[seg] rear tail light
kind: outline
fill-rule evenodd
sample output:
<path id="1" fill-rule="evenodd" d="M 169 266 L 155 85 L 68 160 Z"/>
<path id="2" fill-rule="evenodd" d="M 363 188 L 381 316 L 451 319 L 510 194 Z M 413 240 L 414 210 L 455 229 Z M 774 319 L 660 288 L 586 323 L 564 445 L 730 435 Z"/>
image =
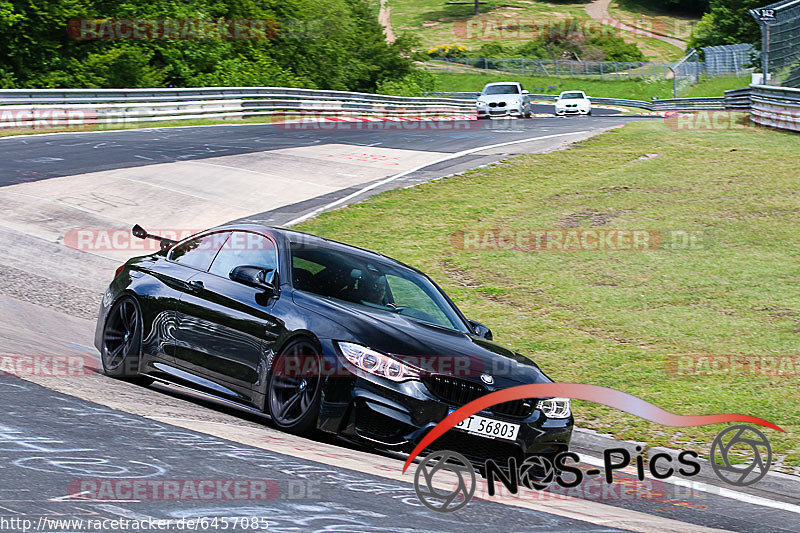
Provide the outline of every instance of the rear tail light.
<path id="1" fill-rule="evenodd" d="M 116 279 L 124 269 L 125 267 L 125 263 L 117 268 L 115 272 L 114 279 Z"/>

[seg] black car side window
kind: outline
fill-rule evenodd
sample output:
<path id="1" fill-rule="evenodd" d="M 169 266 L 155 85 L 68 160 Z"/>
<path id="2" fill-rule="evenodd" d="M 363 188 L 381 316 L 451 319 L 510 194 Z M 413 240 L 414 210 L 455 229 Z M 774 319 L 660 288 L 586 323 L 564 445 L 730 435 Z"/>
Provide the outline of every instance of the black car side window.
<path id="1" fill-rule="evenodd" d="M 260 267 L 266 269 L 277 269 L 277 253 L 275 245 L 270 239 L 256 233 L 236 231 L 231 234 L 231 238 L 226 241 L 214 260 L 209 271 L 213 274 L 228 278 L 230 273 L 235 267 L 244 265 Z"/>
<path id="2" fill-rule="evenodd" d="M 203 271 L 206 271 L 230 234 L 229 232 L 217 232 L 194 238 L 179 244 L 170 252 L 169 259 L 179 264 Z"/>

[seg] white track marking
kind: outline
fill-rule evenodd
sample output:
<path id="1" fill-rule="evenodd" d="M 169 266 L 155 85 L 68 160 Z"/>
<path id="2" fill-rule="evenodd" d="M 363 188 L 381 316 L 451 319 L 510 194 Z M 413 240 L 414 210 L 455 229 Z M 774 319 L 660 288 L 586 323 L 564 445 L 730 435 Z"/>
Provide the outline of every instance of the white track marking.
<path id="1" fill-rule="evenodd" d="M 548 135 L 500 143 L 469 149 L 454 153 L 439 159 L 399 173 L 364 187 L 357 191 L 340 199 L 330 203 L 307 214 L 292 220 L 285 224 L 286 227 L 291 226 L 313 217 L 327 210 L 342 204 L 364 193 L 400 178 L 429 166 L 474 153 L 504 146 L 571 135 L 587 134 L 591 130 L 584 130 L 582 131 Z"/>
<path id="2" fill-rule="evenodd" d="M 700 491 L 759 506 L 773 508 L 800 514 L 800 506 L 793 504 L 784 502 L 776 501 L 727 488 L 705 483 L 698 481 L 694 481 L 675 477 L 659 480 L 661 482 L 672 484 L 683 487 L 689 488 L 695 491 Z M 604 467 L 604 462 L 602 459 L 581 453 L 580 456 L 582 462 L 595 466 Z M 635 469 L 622 469 L 628 473 L 635 473 Z"/>

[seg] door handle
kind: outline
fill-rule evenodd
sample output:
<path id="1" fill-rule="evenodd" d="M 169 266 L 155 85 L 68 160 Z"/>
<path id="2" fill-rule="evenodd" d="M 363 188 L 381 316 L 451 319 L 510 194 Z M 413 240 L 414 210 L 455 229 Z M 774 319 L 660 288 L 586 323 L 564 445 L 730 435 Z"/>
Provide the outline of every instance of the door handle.
<path id="1" fill-rule="evenodd" d="M 190 281 L 189 284 L 191 289 L 197 291 L 202 290 L 204 287 L 203 281 L 196 280 L 194 281 Z"/>

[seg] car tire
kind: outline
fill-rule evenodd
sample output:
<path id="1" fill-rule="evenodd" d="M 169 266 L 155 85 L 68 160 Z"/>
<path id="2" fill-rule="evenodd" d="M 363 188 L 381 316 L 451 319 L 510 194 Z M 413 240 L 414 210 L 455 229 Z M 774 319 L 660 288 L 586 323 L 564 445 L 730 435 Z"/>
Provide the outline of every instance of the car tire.
<path id="1" fill-rule="evenodd" d="M 592 115 L 592 111 L 591 109 L 587 111 L 587 115 L 591 116 Z"/>
<path id="2" fill-rule="evenodd" d="M 319 414 L 321 401 L 322 375 L 322 356 L 315 343 L 307 339 L 296 339 L 285 346 L 274 359 L 269 379 L 266 404 L 267 411 L 276 427 L 288 433 L 307 436 L 315 431 Z M 300 369 L 299 375 L 294 375 L 286 369 Z"/>
<path id="3" fill-rule="evenodd" d="M 117 300 L 112 307 L 106 319 L 103 330 L 101 349 L 101 361 L 104 373 L 108 376 L 121 379 L 134 380 L 145 385 L 151 383 L 152 379 L 139 375 L 139 364 L 142 335 L 142 314 L 138 302 L 134 297 L 126 295 Z"/>

